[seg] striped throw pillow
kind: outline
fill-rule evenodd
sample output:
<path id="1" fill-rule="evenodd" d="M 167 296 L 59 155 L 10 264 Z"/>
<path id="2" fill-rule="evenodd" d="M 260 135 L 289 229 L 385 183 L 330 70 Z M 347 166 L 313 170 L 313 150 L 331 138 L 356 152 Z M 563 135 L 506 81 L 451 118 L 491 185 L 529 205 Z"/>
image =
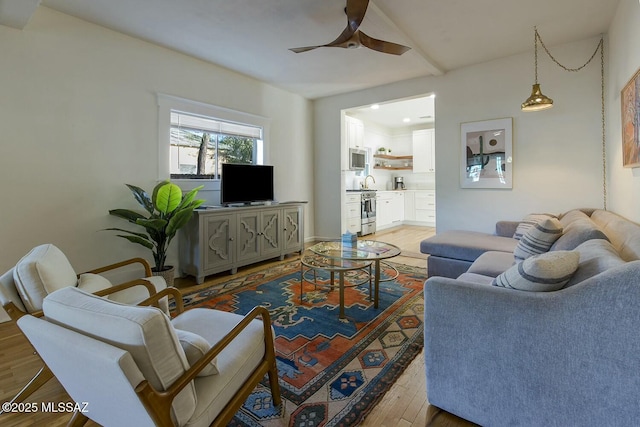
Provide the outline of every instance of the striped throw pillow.
<path id="1" fill-rule="evenodd" d="M 557 218 L 557 216 L 550 214 L 544 213 L 539 214 L 530 214 L 524 217 L 519 223 L 517 227 L 513 236 L 514 239 L 520 240 L 525 233 L 530 229 L 540 222 L 546 219 L 553 218 Z"/>
<path id="2" fill-rule="evenodd" d="M 540 292 L 556 291 L 563 288 L 569 281 L 578 268 L 580 258 L 580 254 L 576 251 L 552 251 L 529 258 L 511 267 L 493 280 L 492 284 L 495 286 L 525 291 Z"/>
<path id="3" fill-rule="evenodd" d="M 531 256 L 547 252 L 555 241 L 562 235 L 563 228 L 559 220 L 555 218 L 547 218 L 536 224 L 525 233 L 519 241 L 514 251 L 514 257 L 516 262 L 521 261 Z"/>

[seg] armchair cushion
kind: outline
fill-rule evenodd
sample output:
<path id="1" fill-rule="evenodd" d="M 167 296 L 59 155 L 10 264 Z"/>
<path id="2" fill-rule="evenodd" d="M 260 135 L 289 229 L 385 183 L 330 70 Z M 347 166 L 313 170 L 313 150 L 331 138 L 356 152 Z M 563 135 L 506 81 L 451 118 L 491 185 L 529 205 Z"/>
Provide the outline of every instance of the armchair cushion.
<path id="1" fill-rule="evenodd" d="M 129 352 L 146 379 L 156 390 L 165 390 L 190 367 L 169 318 L 160 310 L 153 307 L 125 305 L 90 294 L 73 287 L 69 287 L 53 292 L 46 297 L 43 304 L 44 313 L 48 320 Z M 183 425 L 193 414 L 196 404 L 195 388 L 192 382 L 177 396 L 172 405 L 172 413 L 178 425 Z"/>
<path id="2" fill-rule="evenodd" d="M 580 258 L 580 254 L 575 251 L 553 251 L 526 259 L 512 267 L 495 278 L 492 284 L 496 286 L 521 290 L 525 291 L 542 292 L 553 291 L 561 289 L 568 283 L 572 276 L 577 270 Z"/>
<path id="3" fill-rule="evenodd" d="M 4 305 L 9 302 L 13 302 L 17 308 L 23 312 L 26 312 L 26 309 L 20 297 L 16 288 L 13 276 L 14 270 L 13 268 L 0 276 L 0 305 Z"/>
<path id="4" fill-rule="evenodd" d="M 135 286 L 128 289 L 109 295 L 108 299 L 126 304 L 136 304 L 150 297 L 146 288 L 142 286 Z M 160 276 L 144 277 L 144 279 L 153 285 L 157 293 L 167 287 L 165 280 Z M 160 307 L 165 314 L 169 314 L 168 298 L 164 297 L 158 302 Z"/>
<path id="5" fill-rule="evenodd" d="M 77 282 L 76 273 L 66 257 L 57 247 L 51 244 L 44 244 L 34 248 L 16 264 L 13 276 L 17 290 L 28 312 L 41 311 L 43 299 L 50 293 L 62 288 L 76 286 Z"/>
<path id="6" fill-rule="evenodd" d="M 102 276 L 98 274 L 90 273 L 83 273 L 78 277 L 77 288 L 90 293 L 94 293 L 106 289 L 110 288 L 112 285 L 110 281 Z"/>
<path id="7" fill-rule="evenodd" d="M 201 358 L 211 347 L 208 341 L 201 336 L 195 333 L 179 329 L 175 329 L 179 341 L 185 353 L 189 365 L 191 366 Z M 214 358 L 207 367 L 202 370 L 197 376 L 205 376 L 214 375 L 219 373 L 217 366 L 217 358 Z"/>

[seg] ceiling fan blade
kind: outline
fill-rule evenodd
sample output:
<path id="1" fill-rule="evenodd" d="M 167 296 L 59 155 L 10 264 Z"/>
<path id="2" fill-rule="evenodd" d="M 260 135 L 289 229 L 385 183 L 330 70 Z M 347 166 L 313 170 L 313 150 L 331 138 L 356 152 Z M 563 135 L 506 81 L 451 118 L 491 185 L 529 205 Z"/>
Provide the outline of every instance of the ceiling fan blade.
<path id="1" fill-rule="evenodd" d="M 306 47 L 290 48 L 289 50 L 294 52 L 296 53 L 300 53 L 309 51 L 320 47 L 324 47 L 321 45 L 317 46 L 310 46 Z"/>
<path id="2" fill-rule="evenodd" d="M 347 26 L 340 35 L 333 41 L 327 44 L 321 45 L 304 47 L 294 48 L 290 48 L 290 50 L 296 53 L 300 53 L 305 52 L 321 47 L 346 47 L 348 41 L 353 38 L 354 32 Z"/>
<path id="3" fill-rule="evenodd" d="M 353 37 L 364 18 L 369 2 L 369 0 L 347 0 L 347 4 L 345 11 L 348 20 L 346 28 L 343 31 L 336 39 L 329 43 L 323 45 L 295 48 L 290 48 L 290 50 L 296 53 L 300 53 L 309 51 L 319 47 L 349 47 L 349 42 Z"/>
<path id="4" fill-rule="evenodd" d="M 347 13 L 348 26 L 352 31 L 351 36 L 358 29 L 362 22 L 369 4 L 369 0 L 347 0 L 347 4 L 345 9 L 346 15 Z"/>
<path id="5" fill-rule="evenodd" d="M 360 43 L 364 46 L 377 51 L 384 53 L 396 55 L 401 55 L 410 49 L 409 47 L 398 44 L 391 42 L 381 40 L 370 37 L 361 31 L 359 31 L 359 35 Z"/>

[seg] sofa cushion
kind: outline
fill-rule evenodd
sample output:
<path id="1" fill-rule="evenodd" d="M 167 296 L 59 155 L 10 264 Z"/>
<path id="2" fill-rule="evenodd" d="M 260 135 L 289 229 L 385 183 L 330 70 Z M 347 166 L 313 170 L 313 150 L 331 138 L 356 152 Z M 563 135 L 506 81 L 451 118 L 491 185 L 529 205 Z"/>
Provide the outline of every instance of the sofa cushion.
<path id="1" fill-rule="evenodd" d="M 607 270 L 621 265 L 625 263 L 611 243 L 609 241 L 601 239 L 592 239 L 581 244 L 574 250 L 580 254 L 579 266 L 577 270 L 565 287 L 572 286 Z"/>
<path id="2" fill-rule="evenodd" d="M 563 288 L 568 282 L 577 269 L 579 264 L 580 254 L 575 251 L 554 251 L 527 258 L 523 261 L 515 265 L 494 279 L 492 285 L 526 291 L 540 292 L 553 291 Z"/>
<path id="3" fill-rule="evenodd" d="M 555 241 L 563 234 L 563 228 L 559 220 L 555 218 L 546 218 L 537 223 L 527 230 L 526 232 L 518 242 L 514 252 L 514 257 L 516 261 L 520 261 L 529 257 L 539 254 L 547 252 Z"/>
<path id="4" fill-rule="evenodd" d="M 602 230 L 585 214 L 581 211 L 577 210 L 573 210 L 566 213 L 560 220 L 563 227 L 563 234 L 552 246 L 550 250 L 573 250 L 582 243 L 588 240 L 595 239 L 602 239 L 609 240 Z"/>
<path id="5" fill-rule="evenodd" d="M 483 253 L 487 251 L 497 251 L 513 253 L 515 247 L 518 241 L 512 238 L 493 235 L 485 233 L 472 231 L 452 230 L 448 230 L 421 241 L 420 246 L 421 252 L 439 257 L 457 259 L 467 261 L 474 261 Z"/>
<path id="6" fill-rule="evenodd" d="M 192 366 L 203 356 L 210 350 L 211 346 L 209 342 L 199 335 L 195 333 L 175 328 L 176 332 L 179 341 L 185 353 L 189 365 Z M 217 366 L 217 361 L 215 357 L 207 366 L 201 370 L 198 376 L 207 376 L 217 374 L 219 373 Z"/>
<path id="7" fill-rule="evenodd" d="M 165 390 L 190 367 L 169 318 L 160 310 L 154 307 L 125 305 L 90 294 L 73 287 L 69 287 L 49 294 L 43 302 L 44 314 L 50 321 L 129 352 L 144 376 L 156 390 Z M 196 404 L 195 388 L 193 382 L 180 392 L 172 404 L 172 414 L 179 425 L 184 425 L 194 412 Z"/>
<path id="8" fill-rule="evenodd" d="M 479 256 L 470 267 L 467 272 L 487 276 L 494 278 L 515 264 L 514 257 L 512 253 L 493 251 L 488 251 Z"/>
<path id="9" fill-rule="evenodd" d="M 77 283 L 76 273 L 66 257 L 61 250 L 52 244 L 44 244 L 35 247 L 16 264 L 13 275 L 16 288 L 28 312 L 41 311 L 43 300 L 48 294 L 65 287 L 74 287 Z"/>
<path id="10" fill-rule="evenodd" d="M 592 221 L 597 224 L 606 235 L 616 250 L 625 261 L 640 260 L 640 225 L 630 221 L 610 211 L 599 210 L 595 210 L 591 216 Z"/>
<path id="11" fill-rule="evenodd" d="M 538 214 L 530 214 L 524 217 L 522 221 L 518 225 L 513 235 L 513 238 L 520 240 L 525 233 L 535 225 L 542 221 L 546 219 L 553 218 L 557 218 L 557 216 L 555 215 L 544 213 Z"/>
<path id="12" fill-rule="evenodd" d="M 462 281 L 467 282 L 484 285 L 491 285 L 494 277 L 482 275 L 483 274 L 471 273 L 467 272 L 460 275 L 457 279 Z"/>

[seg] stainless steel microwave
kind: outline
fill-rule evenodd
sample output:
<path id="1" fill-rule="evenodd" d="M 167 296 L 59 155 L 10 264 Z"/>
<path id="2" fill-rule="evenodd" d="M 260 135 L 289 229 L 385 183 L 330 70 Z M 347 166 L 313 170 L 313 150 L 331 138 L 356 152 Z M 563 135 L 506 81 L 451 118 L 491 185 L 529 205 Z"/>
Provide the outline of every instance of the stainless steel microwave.
<path id="1" fill-rule="evenodd" d="M 349 150 L 349 170 L 364 170 L 366 161 L 366 150 L 351 148 Z"/>

